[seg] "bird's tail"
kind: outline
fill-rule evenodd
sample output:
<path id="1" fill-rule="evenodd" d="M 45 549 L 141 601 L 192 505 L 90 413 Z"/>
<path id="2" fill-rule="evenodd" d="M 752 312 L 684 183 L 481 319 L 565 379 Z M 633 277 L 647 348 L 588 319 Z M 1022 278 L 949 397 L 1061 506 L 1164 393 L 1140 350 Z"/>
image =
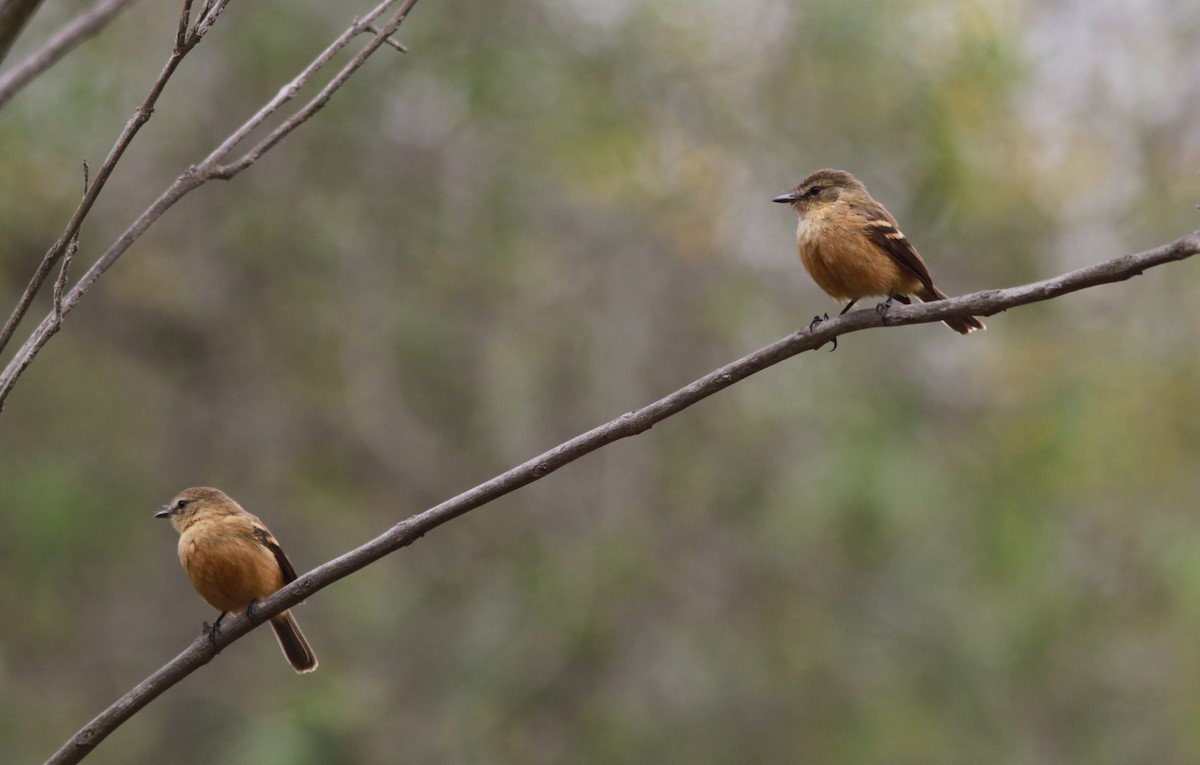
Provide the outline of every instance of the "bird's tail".
<path id="1" fill-rule="evenodd" d="M 286 611 L 270 619 L 271 626 L 285 656 L 297 673 L 306 673 L 315 670 L 319 664 L 317 658 L 290 611 Z"/>
<path id="2" fill-rule="evenodd" d="M 945 319 L 944 323 L 956 332 L 965 335 L 977 330 L 985 330 L 986 326 L 981 320 L 973 316 L 966 317 L 953 317 Z M 924 288 L 915 295 L 924 302 L 929 302 L 947 299 L 949 296 L 933 285 L 932 292 Z"/>

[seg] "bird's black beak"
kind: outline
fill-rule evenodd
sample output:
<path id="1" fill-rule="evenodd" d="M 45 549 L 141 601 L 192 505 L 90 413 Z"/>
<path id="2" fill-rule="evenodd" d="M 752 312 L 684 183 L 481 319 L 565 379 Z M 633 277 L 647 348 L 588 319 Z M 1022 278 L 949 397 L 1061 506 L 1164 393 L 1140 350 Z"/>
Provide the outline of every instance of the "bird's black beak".
<path id="1" fill-rule="evenodd" d="M 776 197 L 772 199 L 772 202 L 779 203 L 786 203 L 790 204 L 795 202 L 797 198 L 795 190 Z"/>
<path id="2" fill-rule="evenodd" d="M 172 512 L 170 505 L 164 506 L 157 511 L 154 515 L 155 518 L 165 518 L 170 516 Z"/>

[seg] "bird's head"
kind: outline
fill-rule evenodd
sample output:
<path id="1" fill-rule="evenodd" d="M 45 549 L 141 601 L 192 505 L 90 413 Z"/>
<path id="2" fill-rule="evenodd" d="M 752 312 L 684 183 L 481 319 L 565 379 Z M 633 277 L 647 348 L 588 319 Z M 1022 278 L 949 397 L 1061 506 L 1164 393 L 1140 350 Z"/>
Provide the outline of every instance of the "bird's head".
<path id="1" fill-rule="evenodd" d="M 824 169 L 812 173 L 791 191 L 773 198 L 773 202 L 790 204 L 801 215 L 818 207 L 830 204 L 844 198 L 865 196 L 869 199 L 865 186 L 850 173 L 842 170 Z"/>
<path id="2" fill-rule="evenodd" d="M 170 518 L 177 528 L 186 527 L 200 515 L 236 512 L 239 507 L 229 496 L 219 489 L 208 487 L 195 487 L 184 490 L 155 513 L 155 518 Z"/>

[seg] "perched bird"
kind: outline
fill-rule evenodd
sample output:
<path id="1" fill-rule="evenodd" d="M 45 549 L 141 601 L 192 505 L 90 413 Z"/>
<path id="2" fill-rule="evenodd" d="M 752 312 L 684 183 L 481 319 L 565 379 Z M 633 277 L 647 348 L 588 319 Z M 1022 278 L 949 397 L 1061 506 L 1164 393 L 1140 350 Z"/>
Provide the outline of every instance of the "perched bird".
<path id="1" fill-rule="evenodd" d="M 169 518 L 179 534 L 178 553 L 181 563 L 193 586 L 203 599 L 221 612 L 209 635 L 215 638 L 224 615 L 252 611 L 256 603 L 296 579 L 295 570 L 277 541 L 258 517 L 246 511 L 235 501 L 219 489 L 204 487 L 186 489 L 154 515 L 159 518 Z M 287 660 L 299 674 L 317 669 L 317 658 L 289 610 L 270 618 L 271 626 Z"/>
<path id="2" fill-rule="evenodd" d="M 888 300 L 880 306 L 881 313 L 894 300 L 908 304 L 914 296 L 925 303 L 950 297 L 934 285 L 925 261 L 901 231 L 891 213 L 871 197 L 864 185 L 848 172 L 830 169 L 813 172 L 792 191 L 774 198 L 773 202 L 790 204 L 798 214 L 797 243 L 801 261 L 817 285 L 837 301 L 848 301 L 840 313 L 845 314 L 859 299 L 871 296 L 885 296 Z M 948 318 L 943 322 L 961 335 L 987 328 L 977 317 Z"/>

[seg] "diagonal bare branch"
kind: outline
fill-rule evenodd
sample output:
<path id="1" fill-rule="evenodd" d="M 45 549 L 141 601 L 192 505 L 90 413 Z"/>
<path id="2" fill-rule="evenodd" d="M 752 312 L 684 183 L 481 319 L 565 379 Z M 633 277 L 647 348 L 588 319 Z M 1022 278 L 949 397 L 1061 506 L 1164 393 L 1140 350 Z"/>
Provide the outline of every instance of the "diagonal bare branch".
<path id="1" fill-rule="evenodd" d="M 213 179 L 227 179 L 246 169 L 324 106 L 332 96 L 399 27 L 418 0 L 384 0 L 367 15 L 355 21 L 298 76 L 208 155 L 203 161 L 182 173 L 116 240 L 62 298 L 58 308 L 41 321 L 0 373 L 0 410 L 16 382 L 55 333 L 65 317 L 93 285 L 153 223 L 186 194 Z M 63 256 L 109 174 L 136 132 L 147 121 L 160 92 L 184 55 L 195 47 L 229 0 L 208 0 L 201 9 L 189 32 L 187 25 L 193 1 L 185 0 L 175 50 L 146 101 L 134 114 L 61 237 L 47 253 L 10 318 L 0 333 L 0 352 L 5 347 L 56 263 Z M 400 6 L 382 29 L 312 99 L 234 163 L 224 167 L 219 162 L 263 122 L 298 93 L 324 65 L 377 18 L 396 6 Z"/>
<path id="2" fill-rule="evenodd" d="M 52 66 L 77 46 L 98 32 L 134 0 L 100 0 L 67 24 L 40 47 L 9 70 L 0 76 L 0 108 L 21 89 L 40 74 Z"/>
<path id="3" fill-rule="evenodd" d="M 1068 293 L 1128 279 L 1154 267 L 1200 254 L 1200 230 L 1173 242 L 1151 250 L 1117 258 L 1039 282 L 1002 289 L 986 290 L 938 302 L 892 307 L 883 317 L 874 309 L 859 310 L 798 331 L 766 347 L 718 369 L 651 404 L 615 418 L 461 494 L 393 526 L 387 532 L 305 574 L 257 605 L 253 624 L 245 614 L 225 622 L 213 645 L 206 631 L 185 650 L 132 689 L 80 730 L 47 763 L 55 765 L 78 762 L 108 735 L 140 709 L 200 667 L 212 660 L 220 651 L 274 615 L 296 605 L 323 588 L 408 545 L 447 522 L 517 490 L 606 445 L 642 433 L 670 417 L 756 373 L 803 352 L 816 349 L 842 335 L 875 327 L 939 322 L 948 317 L 989 316 L 1025 304 L 1049 300 Z"/>
<path id="4" fill-rule="evenodd" d="M 53 313 L 56 331 L 61 324 L 63 315 L 62 300 L 69 276 L 69 269 L 74 257 L 78 250 L 79 242 L 79 236 L 77 232 L 72 238 L 62 259 L 59 269 L 59 274 L 55 282 L 53 293 Z M 83 194 L 87 194 L 89 186 L 89 177 L 90 169 L 88 164 L 85 160 L 82 164 L 83 172 Z"/>
<path id="5" fill-rule="evenodd" d="M 63 232 L 44 256 L 10 316 L 0 330 L 0 353 L 5 349 L 52 270 L 76 238 L 84 220 L 105 186 L 114 168 L 138 133 L 151 117 L 158 99 L 182 60 L 199 42 L 199 37 L 185 39 L 181 31 L 169 58 L 142 103 L 137 107 L 101 166 L 91 187 L 84 195 Z M 186 28 L 192 0 L 185 0 L 180 19 L 180 31 Z M 64 303 L 55 323 L 59 324 L 70 306 Z M 19 366 L 21 371 L 28 366 L 30 358 Z M 5 370 L 5 377 L 14 366 L 12 362 Z M 0 395 L 0 410 L 3 406 L 4 395 Z M 39 329 L 50 327 L 45 320 Z"/>
<path id="6" fill-rule="evenodd" d="M 374 32 L 371 41 L 311 100 L 233 164 L 225 166 L 219 164 L 225 157 L 282 106 L 296 97 L 302 87 L 343 48 L 357 36 L 373 29 L 372 23 L 394 2 L 383 3 L 351 26 L 257 113 L 211 153 L 198 167 L 198 171 L 224 180 L 231 178 L 259 159 L 262 155 L 323 107 L 341 85 L 361 67 L 370 56 L 389 40 L 406 18 L 417 0 L 407 0 L 393 16 L 382 30 Z"/>

